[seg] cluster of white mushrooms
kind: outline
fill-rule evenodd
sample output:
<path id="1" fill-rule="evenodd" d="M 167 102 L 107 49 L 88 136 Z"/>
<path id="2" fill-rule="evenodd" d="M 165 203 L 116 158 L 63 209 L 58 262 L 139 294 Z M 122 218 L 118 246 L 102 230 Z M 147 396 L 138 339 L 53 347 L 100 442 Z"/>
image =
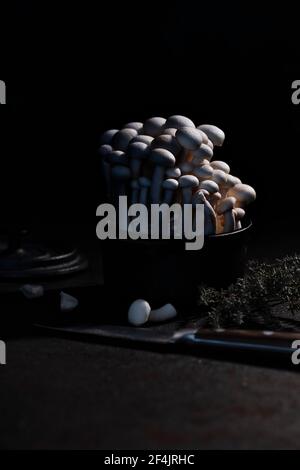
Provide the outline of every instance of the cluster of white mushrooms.
<path id="1" fill-rule="evenodd" d="M 204 124 L 197 127 L 189 118 L 179 115 L 174 115 L 168 118 L 153 117 L 143 122 L 129 122 L 121 130 L 113 129 L 102 133 L 99 151 L 109 200 L 117 202 L 119 196 L 127 195 L 130 203 L 141 203 L 146 205 L 163 203 L 204 204 L 205 224 L 205 235 L 230 232 L 241 228 L 241 221 L 245 214 L 245 207 L 256 199 L 255 190 L 235 176 L 231 175 L 229 165 L 223 161 L 213 159 L 215 147 L 222 146 L 225 138 L 224 132 L 214 125 Z"/>

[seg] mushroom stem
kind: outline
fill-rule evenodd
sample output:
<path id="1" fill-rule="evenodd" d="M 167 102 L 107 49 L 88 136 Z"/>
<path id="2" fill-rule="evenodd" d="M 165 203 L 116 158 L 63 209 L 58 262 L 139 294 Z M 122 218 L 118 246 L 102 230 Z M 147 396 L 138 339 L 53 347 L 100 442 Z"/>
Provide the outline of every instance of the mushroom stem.
<path id="1" fill-rule="evenodd" d="M 169 320 L 177 316 L 177 312 L 175 308 L 172 304 L 167 304 L 156 310 L 151 310 L 149 318 L 149 321 L 154 322 L 161 322 Z"/>
<path id="2" fill-rule="evenodd" d="M 235 220 L 233 211 L 232 209 L 227 211 L 223 213 L 224 219 L 224 225 L 223 232 L 226 233 L 234 231 L 235 227 Z"/>

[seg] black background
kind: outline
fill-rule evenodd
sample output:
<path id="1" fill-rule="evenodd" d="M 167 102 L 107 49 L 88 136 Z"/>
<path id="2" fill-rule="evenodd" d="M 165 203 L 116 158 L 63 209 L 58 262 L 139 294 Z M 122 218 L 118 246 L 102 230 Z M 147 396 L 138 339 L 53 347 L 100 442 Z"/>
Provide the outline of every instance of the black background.
<path id="1" fill-rule="evenodd" d="M 19 224 L 50 224 L 54 230 L 61 230 L 61 238 L 70 232 L 60 225 L 71 227 L 83 235 L 94 237 L 96 221 L 95 210 L 102 196 L 98 171 L 96 150 L 101 132 L 107 128 L 118 127 L 131 120 L 142 120 L 154 115 L 186 114 L 198 124 L 208 122 L 219 126 L 227 133 L 224 147 L 216 152 L 216 157 L 230 163 L 233 173 L 257 189 L 258 198 L 252 211 L 258 231 L 271 238 L 288 239 L 296 236 L 297 230 L 300 143 L 299 138 L 300 107 L 291 103 L 291 82 L 299 78 L 299 12 L 289 3 L 269 7 L 246 2 L 241 3 L 187 1 L 159 1 L 123 2 L 105 1 L 55 5 L 51 2 L 13 1 L 3 19 L 4 27 L 1 33 L 1 79 L 6 80 L 8 105 L 1 107 L 1 179 L 0 189 L 2 225 Z"/>

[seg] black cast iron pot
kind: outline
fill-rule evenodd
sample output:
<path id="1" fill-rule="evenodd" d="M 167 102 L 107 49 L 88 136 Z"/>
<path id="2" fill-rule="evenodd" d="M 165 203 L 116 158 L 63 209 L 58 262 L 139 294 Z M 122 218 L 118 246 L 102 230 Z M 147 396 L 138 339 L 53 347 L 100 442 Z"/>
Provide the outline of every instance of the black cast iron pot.
<path id="1" fill-rule="evenodd" d="M 184 240 L 106 240 L 102 242 L 104 267 L 104 287 L 114 305 L 128 305 L 136 299 L 142 298 L 148 301 L 153 308 L 159 307 L 165 303 L 172 303 L 178 307 L 184 307 L 196 305 L 199 285 L 203 284 L 215 287 L 226 287 L 244 274 L 247 251 L 247 244 L 252 225 L 250 221 L 246 221 L 242 229 L 233 232 L 205 237 L 203 249 L 195 251 L 186 251 Z"/>

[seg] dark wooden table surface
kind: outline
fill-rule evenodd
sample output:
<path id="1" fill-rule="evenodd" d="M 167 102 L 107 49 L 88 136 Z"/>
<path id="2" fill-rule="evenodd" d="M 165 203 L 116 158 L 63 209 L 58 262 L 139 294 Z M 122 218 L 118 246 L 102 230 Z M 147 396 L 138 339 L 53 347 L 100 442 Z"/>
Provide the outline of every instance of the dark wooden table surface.
<path id="1" fill-rule="evenodd" d="M 7 344 L 7 366 L 0 366 L 0 447 L 8 449 L 198 449 L 299 448 L 300 436 L 300 375 L 296 372 L 281 371 L 193 357 L 136 350 L 51 337 L 33 337 L 9 340 Z"/>

